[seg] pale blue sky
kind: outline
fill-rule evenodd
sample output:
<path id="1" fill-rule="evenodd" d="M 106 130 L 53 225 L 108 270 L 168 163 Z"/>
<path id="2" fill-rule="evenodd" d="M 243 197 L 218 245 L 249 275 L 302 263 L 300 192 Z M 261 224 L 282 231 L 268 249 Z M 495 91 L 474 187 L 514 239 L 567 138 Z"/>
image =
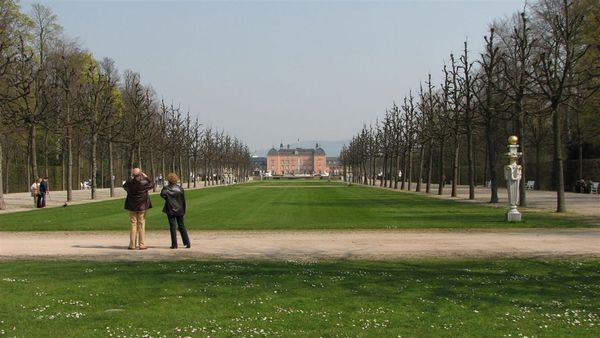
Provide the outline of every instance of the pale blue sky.
<path id="1" fill-rule="evenodd" d="M 381 116 L 394 100 L 400 101 L 410 89 L 416 90 L 430 71 L 435 79 L 441 78 L 441 69 L 450 52 L 460 53 L 464 40 L 468 38 L 474 57 L 481 49 L 489 23 L 523 9 L 523 1 L 441 1 L 355 1 L 351 2 L 289 1 L 282 2 L 174 1 L 22 1 L 23 10 L 27 12 L 31 3 L 40 2 L 48 6 L 57 14 L 67 36 L 75 38 L 98 58 L 107 57 L 114 59 L 120 70 L 130 69 L 140 73 L 144 82 L 153 86 L 161 98 L 190 110 L 202 123 L 223 129 L 247 143 L 253 149 L 267 148 L 281 142 L 292 143 L 298 140 L 342 140 L 351 138 L 363 125 Z"/>

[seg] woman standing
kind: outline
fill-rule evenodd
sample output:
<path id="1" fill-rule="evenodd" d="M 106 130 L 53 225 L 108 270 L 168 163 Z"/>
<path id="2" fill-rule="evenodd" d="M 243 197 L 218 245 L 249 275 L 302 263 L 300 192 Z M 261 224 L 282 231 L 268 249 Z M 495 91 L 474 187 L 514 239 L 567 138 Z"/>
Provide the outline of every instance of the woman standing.
<path id="1" fill-rule="evenodd" d="M 32 198 L 33 196 L 34 202 L 34 207 L 39 208 L 41 208 L 41 203 L 42 203 L 41 199 L 40 190 L 40 185 L 43 179 L 39 178 L 34 181 L 30 188 Z"/>
<path id="2" fill-rule="evenodd" d="M 171 249 L 177 249 L 177 238 L 176 227 L 178 228 L 182 238 L 183 243 L 187 249 L 191 247 L 191 245 L 187 231 L 184 225 L 184 218 L 186 205 L 184 193 L 184 190 L 181 186 L 177 185 L 178 177 L 174 172 L 167 175 L 168 185 L 164 186 L 161 191 L 161 197 L 165 199 L 165 204 L 163 210 L 166 214 L 170 225 L 171 245 Z"/>

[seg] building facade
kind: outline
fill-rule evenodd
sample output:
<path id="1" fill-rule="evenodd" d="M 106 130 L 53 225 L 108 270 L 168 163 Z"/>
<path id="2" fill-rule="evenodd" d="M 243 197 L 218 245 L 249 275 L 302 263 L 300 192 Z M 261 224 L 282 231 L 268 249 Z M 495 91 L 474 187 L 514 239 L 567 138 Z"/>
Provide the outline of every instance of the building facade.
<path id="1" fill-rule="evenodd" d="M 325 151 L 317 144 L 314 149 L 298 148 L 290 148 L 289 144 L 285 149 L 282 143 L 279 149 L 272 148 L 267 154 L 267 170 L 273 175 L 315 175 L 328 173 L 328 169 Z"/>

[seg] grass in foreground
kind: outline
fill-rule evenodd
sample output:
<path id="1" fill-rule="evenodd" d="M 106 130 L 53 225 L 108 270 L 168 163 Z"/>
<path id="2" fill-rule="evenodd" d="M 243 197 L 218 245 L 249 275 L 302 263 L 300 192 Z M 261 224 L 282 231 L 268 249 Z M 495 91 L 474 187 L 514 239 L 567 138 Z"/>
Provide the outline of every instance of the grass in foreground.
<path id="1" fill-rule="evenodd" d="M 590 225 L 580 218 L 540 212 L 525 213 L 521 223 L 509 223 L 504 221 L 505 209 L 446 200 L 440 200 L 424 195 L 386 190 L 362 186 L 350 186 L 337 182 L 322 181 L 273 181 L 197 190 L 186 191 L 188 209 L 186 217 L 186 226 L 192 230 L 204 229 L 217 230 L 294 229 L 387 229 L 410 228 L 503 228 L 526 227 L 578 227 Z M 0 231 L 63 230 L 128 230 L 127 212 L 123 208 L 123 199 L 102 202 L 72 206 L 65 208 L 39 209 L 28 212 L 0 215 Z M 161 211 L 164 201 L 157 195 L 152 195 L 153 207 L 147 215 L 147 229 L 168 229 L 165 215 Z"/>
<path id="2" fill-rule="evenodd" d="M 600 337 L 600 270 L 598 261 L 513 261 L 424 261 L 375 263 L 359 262 L 318 263 L 232 262 L 95 263 L 91 262 L 0 262 L 0 336 L 39 337 L 105 337 L 109 336 L 198 337 L 319 337 L 399 337 Z"/>

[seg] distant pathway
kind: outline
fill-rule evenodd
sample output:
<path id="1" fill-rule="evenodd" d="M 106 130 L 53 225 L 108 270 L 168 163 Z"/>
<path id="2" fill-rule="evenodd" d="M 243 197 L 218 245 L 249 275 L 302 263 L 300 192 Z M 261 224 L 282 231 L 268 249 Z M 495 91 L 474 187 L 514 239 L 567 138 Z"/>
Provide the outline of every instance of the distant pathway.
<path id="1" fill-rule="evenodd" d="M 521 257 L 525 258 L 588 257 L 600 258 L 600 229 L 538 229 L 495 231 L 436 231 L 390 230 L 370 231 L 194 231 L 190 233 L 192 248 L 171 250 L 168 231 L 147 233 L 148 250 L 127 250 L 128 232 L 0 232 L 0 260 L 33 259 L 65 259 L 103 261 L 173 260 L 188 259 L 296 260 L 307 261 L 337 259 L 389 260 L 412 258 L 440 258 L 444 259 L 467 258 L 508 258 Z"/>

